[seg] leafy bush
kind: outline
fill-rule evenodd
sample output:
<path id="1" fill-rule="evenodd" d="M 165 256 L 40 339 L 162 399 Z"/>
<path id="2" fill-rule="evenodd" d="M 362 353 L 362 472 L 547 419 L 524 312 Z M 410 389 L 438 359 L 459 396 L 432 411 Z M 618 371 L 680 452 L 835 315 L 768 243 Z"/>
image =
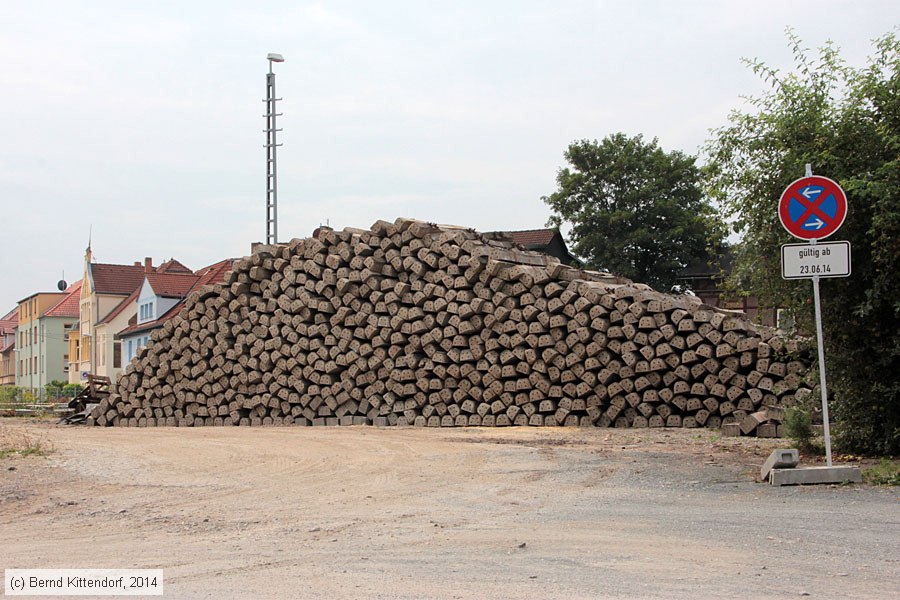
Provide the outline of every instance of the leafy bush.
<path id="1" fill-rule="evenodd" d="M 815 435 L 812 428 L 811 418 L 809 412 L 803 408 L 795 406 L 788 408 L 785 412 L 784 422 L 783 423 L 787 437 L 790 438 L 799 450 L 805 453 L 815 453 L 818 449 L 817 445 L 814 443 Z"/>
<path id="2" fill-rule="evenodd" d="M 84 388 L 84 386 L 80 384 L 65 384 L 62 389 L 62 395 L 65 397 L 72 398 L 79 394 Z"/>
<path id="3" fill-rule="evenodd" d="M 21 388 L 14 386 L 2 386 L 0 389 L 0 403 L 8 403 L 15 402 Z"/>
<path id="4" fill-rule="evenodd" d="M 849 213 L 836 238 L 851 241 L 853 258 L 852 277 L 823 280 L 821 304 L 829 384 L 834 397 L 832 414 L 840 426 L 835 436 L 836 448 L 857 454 L 900 454 L 900 280 L 900 254 L 897 242 L 900 237 L 900 39 L 894 32 L 876 40 L 873 54 L 864 68 L 846 65 L 833 45 L 827 44 L 813 56 L 792 33 L 788 33 L 796 61 L 796 71 L 785 73 L 757 61 L 747 61 L 752 70 L 772 86 L 768 92 L 750 100 L 748 110 L 732 112 L 729 125 L 718 130 L 706 149 L 710 159 L 706 171 L 709 193 L 717 199 L 742 241 L 737 250 L 733 285 L 757 294 L 764 304 L 789 310 L 800 328 L 812 332 L 812 287 L 809 281 L 785 281 L 781 276 L 780 261 L 772 259 L 781 243 L 795 242 L 778 223 L 777 206 L 780 195 L 790 182 L 804 175 L 806 163 L 817 173 L 837 181 L 848 195 Z"/>

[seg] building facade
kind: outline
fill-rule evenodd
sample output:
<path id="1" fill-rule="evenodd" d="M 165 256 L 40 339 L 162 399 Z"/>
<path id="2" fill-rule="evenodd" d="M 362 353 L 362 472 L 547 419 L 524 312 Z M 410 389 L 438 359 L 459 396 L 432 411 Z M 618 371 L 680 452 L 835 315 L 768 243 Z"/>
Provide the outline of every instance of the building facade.
<path id="1" fill-rule="evenodd" d="M 221 283 L 232 269 L 235 259 L 226 259 L 199 270 L 191 276 L 166 274 L 147 275 L 139 291 L 132 303 L 136 314 L 133 324 L 120 332 L 117 336 L 121 343 L 125 365 L 149 342 L 151 332 L 179 313 L 189 295 L 206 285 Z"/>
<path id="2" fill-rule="evenodd" d="M 192 273 L 172 272 L 153 272 L 145 273 L 143 283 L 127 298 L 95 327 L 97 339 L 97 359 L 96 374 L 109 377 L 113 381 L 117 378 L 136 351 L 135 340 L 122 340 L 119 336 L 120 332 L 136 325 L 153 321 L 180 302 L 200 277 Z M 140 340 L 144 346 L 147 340 Z"/>
<path id="3" fill-rule="evenodd" d="M 131 310 L 131 297 L 139 291 L 146 276 L 158 273 L 183 274 L 191 275 L 192 271 L 173 258 L 154 268 L 151 257 L 130 265 L 109 264 L 92 262 L 92 251 L 89 246 L 85 254 L 83 279 L 80 296 L 78 325 L 68 332 L 69 373 L 68 378 L 69 383 L 83 383 L 89 374 L 104 375 L 114 379 L 121 371 L 124 364 L 121 343 L 115 336 L 130 324 L 134 314 Z"/>
<path id="4" fill-rule="evenodd" d="M 37 392 L 50 382 L 67 380 L 68 348 L 66 341 L 66 331 L 77 319 L 77 311 L 72 299 L 77 297 L 81 284 L 75 284 L 65 292 L 56 293 L 42 292 L 31 295 L 18 303 L 18 324 L 16 334 L 16 385 Z"/>
<path id="5" fill-rule="evenodd" d="M 16 335 L 18 323 L 18 306 L 0 319 L 0 386 L 14 386 L 16 382 Z"/>
<path id="6" fill-rule="evenodd" d="M 778 321 L 778 310 L 761 305 L 757 296 L 751 294 L 739 293 L 726 289 L 725 281 L 734 266 L 734 256 L 730 250 L 723 248 L 718 253 L 714 261 L 700 261 L 684 269 L 677 277 L 678 286 L 689 291 L 701 299 L 703 303 L 719 308 L 744 312 L 751 320 L 767 326 L 783 326 Z"/>

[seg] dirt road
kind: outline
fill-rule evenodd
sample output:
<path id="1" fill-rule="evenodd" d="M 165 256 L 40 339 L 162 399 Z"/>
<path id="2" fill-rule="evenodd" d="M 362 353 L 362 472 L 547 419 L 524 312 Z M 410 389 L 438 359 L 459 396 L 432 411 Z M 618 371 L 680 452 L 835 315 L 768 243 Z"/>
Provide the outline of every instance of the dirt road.
<path id="1" fill-rule="evenodd" d="M 5 419 L 0 428 L 41 439 L 55 450 L 50 455 L 0 459 L 0 565 L 4 568 L 164 568 L 166 598 L 726 598 L 889 598 L 900 592 L 900 494 L 893 489 L 853 486 L 776 488 L 753 482 L 753 474 L 777 441 L 724 439 L 706 430 L 505 429 L 289 428 L 105 429 L 63 427 Z"/>

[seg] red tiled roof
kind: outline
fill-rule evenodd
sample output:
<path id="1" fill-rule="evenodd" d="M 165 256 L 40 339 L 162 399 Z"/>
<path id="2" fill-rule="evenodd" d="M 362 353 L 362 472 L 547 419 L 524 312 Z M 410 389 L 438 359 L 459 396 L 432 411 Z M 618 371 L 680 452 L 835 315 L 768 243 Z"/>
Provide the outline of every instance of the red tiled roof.
<path id="1" fill-rule="evenodd" d="M 157 296 L 183 298 L 199 279 L 198 275 L 189 273 L 171 272 L 148 273 L 146 277 L 151 287 Z"/>
<path id="2" fill-rule="evenodd" d="M 99 323 L 107 323 L 123 312 L 128 305 L 136 300 L 139 295 L 145 277 L 163 273 L 168 275 L 185 274 L 190 275 L 192 271 L 173 258 L 156 267 L 151 267 L 149 274 L 144 264 L 126 265 L 118 265 L 98 263 L 91 263 L 90 267 L 93 280 L 95 293 L 122 295 L 127 296 L 111 312 L 101 319 Z"/>
<path id="3" fill-rule="evenodd" d="M 98 263 L 90 263 L 94 292 L 102 294 L 129 295 L 136 289 L 140 287 L 147 272 L 144 264 L 122 265 Z M 173 258 L 156 267 L 151 267 L 150 273 L 191 274 L 191 270 Z"/>
<path id="4" fill-rule="evenodd" d="M 0 318 L 0 335 L 4 335 L 15 331 L 18 324 L 18 306 L 9 313 Z"/>
<path id="5" fill-rule="evenodd" d="M 79 317 L 80 311 L 80 294 L 82 286 L 82 281 L 81 280 L 69 286 L 63 299 L 61 300 L 44 312 L 42 316 L 53 317 Z"/>
<path id="6" fill-rule="evenodd" d="M 160 273 L 156 272 L 144 274 L 146 278 L 150 283 L 153 290 L 157 295 L 168 297 L 183 298 L 199 279 L 199 275 L 178 273 Z M 136 302 L 140 295 L 143 283 L 140 283 L 132 293 L 121 302 L 108 314 L 101 320 L 100 324 L 109 323 L 120 314 L 129 306 Z"/>
<path id="7" fill-rule="evenodd" d="M 234 262 L 239 259 L 226 259 L 201 269 L 194 273 L 200 277 L 193 289 L 198 289 L 205 285 L 220 283 L 224 281 L 226 273 L 232 270 Z"/>
<path id="8" fill-rule="evenodd" d="M 173 312 L 174 309 L 178 309 L 182 306 L 183 302 L 179 302 L 174 308 L 158 319 L 139 324 L 132 325 L 115 334 L 116 339 L 120 339 L 123 337 L 136 333 L 153 330 L 159 327 L 177 313 L 177 311 Z M 169 316 L 171 312 L 173 316 Z"/>
<path id="9" fill-rule="evenodd" d="M 131 293 L 142 284 L 145 273 L 144 265 L 121 265 L 97 263 L 91 263 L 90 268 L 93 284 L 93 292 L 100 294 L 110 294 L 127 295 Z"/>
<path id="10" fill-rule="evenodd" d="M 188 274 L 192 274 L 192 271 L 187 267 L 173 258 L 160 264 L 155 270 L 158 273 L 168 273 L 172 274 L 177 273 Z"/>
<path id="11" fill-rule="evenodd" d="M 0 346 L 0 354 L 1 354 L 5 353 L 11 349 L 15 346 L 15 340 L 12 340 L 7 344 Z"/>
<path id="12" fill-rule="evenodd" d="M 226 259 L 199 270 L 194 274 L 199 276 L 195 283 L 187 292 L 182 299 L 165 313 L 155 320 L 131 326 L 119 332 L 116 337 L 125 336 L 136 333 L 153 330 L 161 326 L 167 321 L 175 317 L 183 308 L 185 300 L 190 294 L 206 285 L 215 284 L 223 282 L 227 273 L 232 270 L 233 264 L 237 259 Z"/>
<path id="13" fill-rule="evenodd" d="M 512 239 L 516 243 L 526 247 L 535 246 L 547 246 L 551 241 L 556 233 L 555 229 L 537 229 L 533 230 L 509 231 L 503 233 L 508 234 Z"/>

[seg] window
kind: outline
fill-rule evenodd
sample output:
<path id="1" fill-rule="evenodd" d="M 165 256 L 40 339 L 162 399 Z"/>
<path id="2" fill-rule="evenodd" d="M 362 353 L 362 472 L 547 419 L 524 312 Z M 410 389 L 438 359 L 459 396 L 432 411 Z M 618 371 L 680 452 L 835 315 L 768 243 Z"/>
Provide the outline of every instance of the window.
<path id="1" fill-rule="evenodd" d="M 147 345 L 149 340 L 149 336 L 142 336 L 134 339 L 134 353 L 131 355 L 133 356 L 142 348 Z"/>
<path id="2" fill-rule="evenodd" d="M 144 303 L 139 306 L 139 322 L 143 322 L 151 320 L 154 318 L 153 312 L 154 308 L 154 303 L 152 300 Z"/>
<path id="3" fill-rule="evenodd" d="M 64 354 L 62 360 L 62 362 L 63 372 L 68 373 L 69 369 L 69 364 L 68 360 L 69 356 L 68 354 Z"/>
<path id="4" fill-rule="evenodd" d="M 33 343 L 36 345 L 38 342 L 38 330 L 36 327 L 32 329 L 33 335 Z"/>
<path id="5" fill-rule="evenodd" d="M 121 368 L 121 357 L 122 351 L 121 342 L 114 342 L 113 349 L 113 368 Z"/>
<path id="6" fill-rule="evenodd" d="M 80 320 L 81 324 L 80 326 L 82 335 L 90 335 L 90 304 L 81 304 L 81 315 Z"/>
<path id="7" fill-rule="evenodd" d="M 131 360 L 134 356 L 133 340 L 129 339 L 127 345 L 127 360 Z"/>
<path id="8" fill-rule="evenodd" d="M 36 374 L 38 371 L 38 357 L 33 357 L 33 368 L 32 373 Z"/>

